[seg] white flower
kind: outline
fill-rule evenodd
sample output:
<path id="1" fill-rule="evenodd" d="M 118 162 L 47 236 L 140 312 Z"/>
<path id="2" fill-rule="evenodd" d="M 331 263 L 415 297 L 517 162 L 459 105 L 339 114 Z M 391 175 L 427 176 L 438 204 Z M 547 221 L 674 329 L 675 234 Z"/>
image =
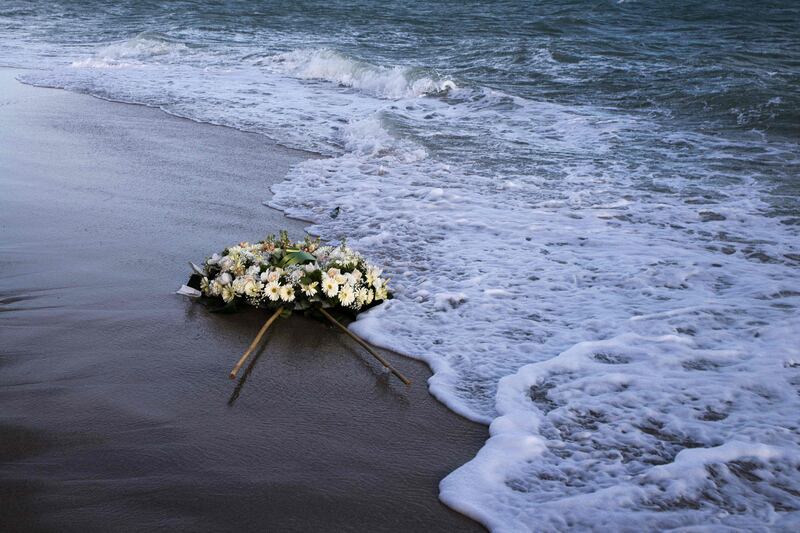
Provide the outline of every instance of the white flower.
<path id="1" fill-rule="evenodd" d="M 356 269 L 351 274 L 356 282 L 362 279 L 362 273 L 360 270 Z"/>
<path id="2" fill-rule="evenodd" d="M 245 289 L 244 288 L 247 280 L 242 277 L 238 277 L 233 281 L 231 285 L 234 291 L 238 294 L 243 294 Z"/>
<path id="3" fill-rule="evenodd" d="M 314 263 L 309 263 L 303 266 L 305 272 L 309 273 L 313 272 L 318 268 L 316 264 Z"/>
<path id="4" fill-rule="evenodd" d="M 228 285 L 232 282 L 233 278 L 232 277 L 229 273 L 225 272 L 219 276 L 218 275 L 217 280 L 220 284 L 224 285 Z"/>
<path id="5" fill-rule="evenodd" d="M 251 278 L 247 280 L 244 286 L 244 291 L 247 296 L 255 298 L 260 294 L 263 289 L 263 284 Z"/>
<path id="6" fill-rule="evenodd" d="M 210 287 L 210 291 L 212 295 L 216 296 L 220 295 L 221 292 L 223 288 L 223 285 L 216 280 L 215 280 L 211 282 Z"/>
<path id="7" fill-rule="evenodd" d="M 289 277 L 292 282 L 296 283 L 301 279 L 303 275 L 303 271 L 299 269 L 296 269 L 291 271 Z"/>
<path id="8" fill-rule="evenodd" d="M 372 303 L 374 299 L 374 292 L 370 289 L 367 290 L 367 295 L 365 303 L 368 305 Z"/>
<path id="9" fill-rule="evenodd" d="M 277 301 L 280 297 L 280 286 L 276 281 L 272 281 L 264 287 L 264 292 L 267 297 L 272 301 Z"/>
<path id="10" fill-rule="evenodd" d="M 217 265 L 222 257 L 217 253 L 215 253 L 205 262 L 209 265 Z"/>
<path id="11" fill-rule="evenodd" d="M 326 275 L 323 275 L 322 285 L 322 289 L 325 295 L 332 298 L 336 296 L 339 291 L 339 285 L 330 277 Z"/>
<path id="12" fill-rule="evenodd" d="M 258 265 L 254 265 L 247 268 L 246 273 L 248 276 L 255 277 L 259 275 L 260 273 L 260 268 Z"/>
<path id="13" fill-rule="evenodd" d="M 227 303 L 232 301 L 235 298 L 236 294 L 232 286 L 231 285 L 227 285 L 223 287 L 221 295 L 223 299 L 223 301 Z"/>
<path id="14" fill-rule="evenodd" d="M 230 269 L 234 264 L 234 260 L 229 256 L 224 256 L 218 261 L 218 265 L 221 269 L 222 271 L 226 271 Z"/>
<path id="15" fill-rule="evenodd" d="M 260 274 L 260 280 L 265 283 L 269 281 L 268 276 L 269 278 L 269 272 L 264 272 Z"/>
<path id="16" fill-rule="evenodd" d="M 374 284 L 379 278 L 382 272 L 382 270 L 373 266 L 369 266 L 367 270 L 366 280 L 368 284 Z"/>
<path id="17" fill-rule="evenodd" d="M 277 282 L 283 272 L 282 269 L 275 269 L 268 272 L 267 279 L 270 282 Z"/>
<path id="18" fill-rule="evenodd" d="M 388 292 L 386 288 L 382 286 L 382 287 L 376 289 L 375 294 L 375 300 L 384 300 L 388 298 Z"/>
<path id="19" fill-rule="evenodd" d="M 349 284 L 344 284 L 341 288 L 339 292 L 339 299 L 343 306 L 347 306 L 351 305 L 355 301 L 355 296 L 353 286 Z"/>
<path id="20" fill-rule="evenodd" d="M 359 307 L 360 307 L 367 303 L 368 295 L 369 291 L 366 287 L 362 287 L 356 290 L 356 300 Z"/>
<path id="21" fill-rule="evenodd" d="M 308 297 L 312 297 L 317 294 L 317 288 L 318 282 L 314 281 L 314 282 L 307 284 L 301 284 L 301 288 L 303 293 Z"/>
<path id="22" fill-rule="evenodd" d="M 200 284 L 200 288 L 203 294 L 207 295 L 210 293 L 211 289 L 209 280 L 207 277 L 203 277 Z"/>
<path id="23" fill-rule="evenodd" d="M 230 270 L 237 276 L 241 276 L 245 273 L 246 269 L 245 264 L 241 258 L 237 258 L 234 263 Z"/>
<path id="24" fill-rule="evenodd" d="M 294 301 L 295 297 L 295 293 L 294 289 L 292 285 L 287 284 L 280 287 L 280 298 L 284 301 L 289 302 Z"/>

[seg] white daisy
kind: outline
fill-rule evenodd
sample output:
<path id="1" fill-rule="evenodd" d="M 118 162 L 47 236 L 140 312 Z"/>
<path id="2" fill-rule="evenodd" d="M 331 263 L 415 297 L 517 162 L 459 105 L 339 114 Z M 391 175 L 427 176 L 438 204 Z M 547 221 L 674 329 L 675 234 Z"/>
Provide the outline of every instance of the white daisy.
<path id="1" fill-rule="evenodd" d="M 347 306 L 351 305 L 355 299 L 355 294 L 352 285 L 348 284 L 344 284 L 341 288 L 339 292 L 339 299 L 343 306 Z"/>
<path id="2" fill-rule="evenodd" d="M 292 285 L 287 284 L 280 287 L 280 297 L 283 301 L 288 302 L 294 301 L 295 297 L 295 293 L 294 289 Z"/>
<path id="3" fill-rule="evenodd" d="M 331 298 L 335 297 L 339 291 L 339 285 L 330 277 L 326 275 L 323 275 L 322 285 L 322 289 L 325 295 Z"/>
<path id="4" fill-rule="evenodd" d="M 280 286 L 276 281 L 272 281 L 264 287 L 264 292 L 267 297 L 272 301 L 277 301 L 280 297 Z"/>

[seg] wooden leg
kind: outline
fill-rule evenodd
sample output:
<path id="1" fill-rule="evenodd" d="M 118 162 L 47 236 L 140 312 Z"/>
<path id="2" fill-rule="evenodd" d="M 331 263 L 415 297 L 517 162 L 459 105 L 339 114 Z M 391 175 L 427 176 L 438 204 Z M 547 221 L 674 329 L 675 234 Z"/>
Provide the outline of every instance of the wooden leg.
<path id="1" fill-rule="evenodd" d="M 235 379 L 237 374 L 249 356 L 255 349 L 268 329 L 275 320 L 279 317 L 283 310 L 283 307 L 279 307 L 275 312 L 265 323 L 259 331 L 255 338 L 229 374 L 230 379 Z"/>
<path id="2" fill-rule="evenodd" d="M 395 369 L 367 343 L 362 339 L 340 323 L 324 309 L 319 308 L 319 311 L 332 323 L 358 343 L 363 347 L 372 355 L 386 368 L 406 385 L 410 385 L 412 383 L 405 376 Z"/>

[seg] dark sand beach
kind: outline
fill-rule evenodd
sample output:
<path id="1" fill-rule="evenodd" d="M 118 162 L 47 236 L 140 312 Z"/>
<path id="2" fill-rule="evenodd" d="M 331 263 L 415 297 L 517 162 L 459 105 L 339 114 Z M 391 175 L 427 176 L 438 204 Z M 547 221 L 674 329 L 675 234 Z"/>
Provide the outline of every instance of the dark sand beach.
<path id="1" fill-rule="evenodd" d="M 113 103 L 63 91 L 28 87 L 15 81 L 15 70 L 0 70 L 0 488 L 0 531 L 471 531 L 481 527 L 438 502 L 438 481 L 475 455 L 487 436 L 486 428 L 456 416 L 426 393 L 427 366 L 392 353 L 386 355 L 415 382 L 408 389 L 382 372 L 367 353 L 325 325 L 298 317 L 278 323 L 242 381 L 232 383 L 226 375 L 266 316 L 255 312 L 232 316 L 213 315 L 174 292 L 186 279 L 188 260 L 200 261 L 208 253 L 240 239 L 254 240 L 284 227 L 301 237 L 304 225 L 262 205 L 271 184 L 281 180 L 291 165 L 311 155 L 278 147 L 262 136 L 179 119 L 150 108 Z"/>

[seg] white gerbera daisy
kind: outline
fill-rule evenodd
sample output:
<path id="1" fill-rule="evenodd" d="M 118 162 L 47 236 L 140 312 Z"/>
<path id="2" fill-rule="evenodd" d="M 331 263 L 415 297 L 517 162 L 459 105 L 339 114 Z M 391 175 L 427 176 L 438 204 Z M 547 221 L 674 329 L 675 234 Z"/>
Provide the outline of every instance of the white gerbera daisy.
<path id="1" fill-rule="evenodd" d="M 331 298 L 335 297 L 339 291 L 339 286 L 334 279 L 326 275 L 323 275 L 322 285 L 322 289 L 325 295 Z"/>
<path id="2" fill-rule="evenodd" d="M 283 301 L 288 302 L 294 301 L 295 297 L 295 293 L 294 289 L 292 285 L 287 284 L 280 287 L 280 297 Z"/>
<path id="3" fill-rule="evenodd" d="M 354 291 L 353 286 L 349 284 L 344 284 L 341 288 L 339 292 L 339 299 L 342 305 L 347 306 L 351 305 L 355 300 L 355 295 Z"/>
<path id="4" fill-rule="evenodd" d="M 268 283 L 264 288 L 264 292 L 267 297 L 272 301 L 277 301 L 280 297 L 280 285 L 275 281 Z"/>

